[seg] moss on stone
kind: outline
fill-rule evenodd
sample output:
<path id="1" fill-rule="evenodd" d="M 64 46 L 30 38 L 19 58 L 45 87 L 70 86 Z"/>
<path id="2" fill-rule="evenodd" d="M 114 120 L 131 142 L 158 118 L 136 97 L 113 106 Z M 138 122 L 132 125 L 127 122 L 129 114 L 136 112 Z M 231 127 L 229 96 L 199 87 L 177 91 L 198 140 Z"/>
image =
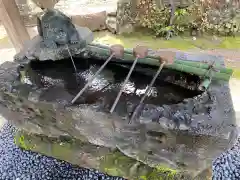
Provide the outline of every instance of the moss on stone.
<path id="1" fill-rule="evenodd" d="M 140 177 L 144 180 L 174 180 L 177 176 L 178 175 L 177 171 L 163 166 L 159 166 L 155 169 L 149 174 L 145 177 Z"/>
<path id="2" fill-rule="evenodd" d="M 34 145 L 30 143 L 32 142 L 27 140 L 26 141 L 25 135 L 18 132 L 17 132 L 14 137 L 14 143 L 18 146 L 25 150 L 30 150 L 34 148 Z"/>
<path id="3" fill-rule="evenodd" d="M 42 136 L 30 134 L 22 131 L 18 131 L 15 136 L 16 141 L 15 141 L 18 146 L 26 150 L 30 150 L 36 152 L 62 160 L 69 162 L 73 164 L 83 166 L 83 167 L 94 168 L 113 176 L 132 177 L 131 173 L 136 176 L 138 172 L 133 168 L 140 164 L 139 162 L 124 155 L 120 152 L 115 150 L 113 151 L 107 148 L 97 146 L 77 140 L 62 140 L 53 138 L 49 138 Z M 85 160 L 79 156 L 81 154 L 87 155 L 90 160 Z M 152 169 L 145 165 L 140 165 L 144 167 L 143 169 L 141 166 L 141 172 L 146 171 L 145 169 Z M 107 166 L 108 163 L 111 166 Z"/>
<path id="4" fill-rule="evenodd" d="M 66 138 L 63 139 L 65 140 L 56 139 L 58 138 L 51 138 L 43 136 L 31 134 L 22 131 L 18 131 L 15 136 L 15 139 L 21 139 L 21 141 L 16 141 L 16 144 L 20 147 L 24 149 L 33 151 L 38 152 L 45 155 L 54 157 L 54 158 L 62 160 L 67 161 L 73 164 L 78 164 L 82 161 L 78 159 L 79 153 L 78 155 L 78 151 L 86 151 L 89 149 L 97 148 L 97 147 L 93 145 L 89 145 L 85 142 L 81 142 L 80 140 L 76 141 L 73 139 L 66 140 Z M 91 151 L 90 153 L 95 153 L 95 151 Z"/>
<path id="5" fill-rule="evenodd" d="M 122 153 L 118 151 L 114 151 L 101 158 L 100 166 L 100 170 L 105 172 L 109 174 L 111 174 L 115 176 L 119 176 L 132 179 L 138 179 L 142 176 L 147 176 L 151 171 L 152 173 L 153 169 L 146 165 L 126 156 Z"/>
<path id="6" fill-rule="evenodd" d="M 78 140 L 63 138 L 56 139 L 38 135 L 30 134 L 22 131 L 18 131 L 15 135 L 15 143 L 20 147 L 26 150 L 30 150 L 36 152 L 62 160 L 69 162 L 73 164 L 78 165 L 85 167 L 94 168 L 113 176 L 118 176 L 127 178 L 132 180 L 136 179 L 137 180 L 159 180 L 169 178 L 173 179 L 176 175 L 177 171 L 170 169 L 166 167 L 160 166 L 154 169 L 136 160 L 126 156 L 118 150 L 111 150 L 107 148 L 95 146 L 88 143 L 82 142 Z M 82 153 L 88 154 L 90 161 L 86 162 L 78 155 Z"/>
<path id="7" fill-rule="evenodd" d="M 188 180 L 192 178 L 188 175 L 174 169 L 171 169 L 162 165 L 155 168 L 152 168 L 144 164 L 126 156 L 120 152 L 118 150 L 107 155 L 101 159 L 100 168 L 100 170 L 107 173 L 115 176 L 119 176 L 127 178 L 133 180 L 174 180 L 183 179 Z"/>

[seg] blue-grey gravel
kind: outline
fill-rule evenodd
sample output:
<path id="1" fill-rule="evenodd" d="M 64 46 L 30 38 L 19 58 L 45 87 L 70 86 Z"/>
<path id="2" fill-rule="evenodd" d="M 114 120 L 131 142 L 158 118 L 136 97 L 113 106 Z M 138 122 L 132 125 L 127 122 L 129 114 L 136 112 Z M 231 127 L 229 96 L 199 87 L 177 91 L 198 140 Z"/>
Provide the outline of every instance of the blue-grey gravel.
<path id="1" fill-rule="evenodd" d="M 14 144 L 14 140 L 13 136 L 15 129 L 11 125 L 7 124 L 0 129 L 0 180 L 125 180 L 122 178 L 109 176 L 105 174 L 101 173 L 96 170 L 92 170 L 78 167 L 72 165 L 66 162 L 62 161 L 32 152 L 23 150 L 19 148 Z"/>
<path id="2" fill-rule="evenodd" d="M 213 176 L 212 180 L 240 180 L 240 138 L 237 143 L 230 149 L 223 153 L 214 161 L 212 166 Z"/>

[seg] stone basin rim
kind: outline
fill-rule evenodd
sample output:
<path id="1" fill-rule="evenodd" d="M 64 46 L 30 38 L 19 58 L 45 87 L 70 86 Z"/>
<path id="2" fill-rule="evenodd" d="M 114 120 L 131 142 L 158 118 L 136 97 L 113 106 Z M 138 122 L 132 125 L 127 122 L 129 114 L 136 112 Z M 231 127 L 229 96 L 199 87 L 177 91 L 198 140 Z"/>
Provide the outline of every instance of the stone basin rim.
<path id="1" fill-rule="evenodd" d="M 125 152 L 123 153 L 131 157 L 136 159 L 138 157 L 131 156 L 131 153 L 130 155 L 128 149 L 126 150 L 121 148 L 123 147 L 118 145 L 116 146 L 120 148 L 117 149 L 122 149 L 121 152 Z M 215 92 L 211 90 L 215 89 L 213 88 L 212 87 L 216 86 L 216 84 L 213 84 L 213 86 L 210 86 L 210 90 L 209 90 L 211 94 L 213 92 L 214 95 Z M 200 96 L 204 96 L 204 94 L 208 93 L 208 91 L 205 93 L 203 93 L 199 95 L 192 98 L 190 99 L 197 98 Z M 226 137 L 221 136 L 223 135 L 222 134 L 217 138 L 221 138 L 221 139 Z M 219 86 L 217 85 L 217 87 L 220 88 L 223 86 Z M 48 104 L 50 104 L 50 102 L 44 102 Z M 200 133 L 196 132 L 196 134 L 200 135 Z M 234 140 L 236 138 L 231 138 L 232 139 L 230 140 Z M 15 66 L 14 71 L 16 71 L 16 67 Z M 96 144 L 94 143 L 90 141 L 92 144 Z M 149 166 L 149 163 L 148 162 L 144 162 L 147 163 Z M 15 93 L 13 92 L 15 94 L 17 93 L 15 90 Z M 203 131 L 203 135 L 204 137 L 204 133 Z M 189 136 L 193 135 L 195 134 L 192 134 Z M 227 138 L 225 139 L 230 139 L 230 138 Z M 15 74 L 14 77 L 16 77 L 15 75 L 17 74 Z M 51 104 L 52 106 L 53 105 L 55 104 Z M 16 123 L 18 122 L 16 121 L 15 121 Z M 220 83 L 216 83 L 218 84 Z M 84 131 L 83 133 L 85 133 Z M 124 135 L 123 133 L 122 135 Z M 182 143 L 184 143 L 183 141 Z M 229 143 L 231 143 L 230 141 Z M 141 158 L 140 160 L 142 160 Z"/>
<path id="2" fill-rule="evenodd" d="M 31 63 L 45 63 L 49 62 L 54 64 L 56 62 L 58 63 L 62 61 L 66 61 L 66 59 L 62 59 L 57 61 L 53 60 L 46 60 L 42 61 L 37 59 L 33 59 L 35 60 L 32 60 L 27 63 L 20 63 L 18 67 L 18 72 L 20 76 L 20 70 L 24 70 L 25 66 L 31 65 Z M 191 91 L 198 95 L 196 95 L 189 98 L 185 98 L 181 101 L 177 103 L 172 103 L 169 105 L 176 105 L 181 103 L 184 102 L 185 99 L 192 99 L 201 97 L 205 91 L 204 90 L 195 88 L 196 89 L 189 89 L 182 86 L 179 85 L 181 84 L 175 84 L 171 82 L 168 82 L 168 83 L 175 85 L 179 87 L 187 89 L 190 91 Z M 191 77 L 196 78 L 199 82 L 195 82 L 197 85 L 201 80 L 201 77 L 196 75 L 187 73 L 172 69 L 164 68 L 165 69 L 168 71 L 176 72 L 177 75 L 179 73 L 182 74 L 183 76 L 187 76 Z M 69 102 L 66 104 L 62 104 L 58 102 L 54 102 L 55 103 L 59 105 L 60 105 L 61 108 L 72 108 L 88 105 L 90 104 L 76 104 L 78 103 L 73 104 L 70 102 Z M 75 58 L 82 58 L 82 57 L 87 59 L 90 56 L 83 53 L 85 52 L 82 53 L 72 57 Z M 117 58 L 114 58 L 113 61 L 114 63 L 123 62 L 122 64 L 131 64 L 131 62 L 129 61 L 124 62 L 121 60 Z M 106 60 L 103 58 L 94 57 L 94 62 L 96 59 L 96 62 L 100 61 L 104 62 Z M 41 92 L 41 91 L 45 89 L 46 88 L 37 87 L 36 90 Z M 45 103 L 49 103 L 51 104 L 53 102 L 46 101 L 43 102 Z M 166 105 L 164 104 L 161 105 L 156 107 L 161 107 Z M 141 63 L 140 61 L 140 65 L 146 65 L 145 63 Z M 155 67 L 155 66 L 150 64 L 149 67 Z M 114 113 L 113 111 L 112 115 L 116 115 L 115 111 Z M 163 82 L 167 82 L 167 81 L 162 80 Z M 152 104 L 146 104 L 149 105 L 154 105 Z M 161 77 L 161 72 L 159 76 Z"/>

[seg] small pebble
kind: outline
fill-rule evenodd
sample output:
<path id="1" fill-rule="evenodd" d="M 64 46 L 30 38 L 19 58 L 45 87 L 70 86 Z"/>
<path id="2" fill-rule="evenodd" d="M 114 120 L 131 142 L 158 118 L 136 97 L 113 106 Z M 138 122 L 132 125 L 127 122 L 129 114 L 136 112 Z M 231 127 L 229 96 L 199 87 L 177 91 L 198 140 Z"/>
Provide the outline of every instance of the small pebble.
<path id="1" fill-rule="evenodd" d="M 240 151 L 239 153 L 240 145 L 240 138 L 237 143 L 230 149 L 227 151 L 222 153 L 213 163 L 213 179 L 216 180 L 229 180 L 240 179 L 240 175 L 239 177 L 240 171 Z"/>

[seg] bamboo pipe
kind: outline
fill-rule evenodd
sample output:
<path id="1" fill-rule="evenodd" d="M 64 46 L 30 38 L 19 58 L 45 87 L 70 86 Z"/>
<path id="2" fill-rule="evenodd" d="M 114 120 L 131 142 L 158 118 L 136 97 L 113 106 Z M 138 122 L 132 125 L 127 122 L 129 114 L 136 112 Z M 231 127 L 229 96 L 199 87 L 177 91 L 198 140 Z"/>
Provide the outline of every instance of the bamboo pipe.
<path id="1" fill-rule="evenodd" d="M 173 64 L 169 64 L 165 65 L 165 67 L 171 69 L 197 75 L 200 76 L 205 76 L 207 69 L 208 65 L 203 63 L 197 62 L 192 62 L 180 60 L 175 60 Z M 232 74 L 232 69 L 220 67 L 217 67 L 219 71 L 220 72 L 214 72 L 212 76 L 213 79 L 218 80 L 223 80 L 228 81 L 230 78 Z M 108 46 L 104 46 L 100 45 L 90 44 L 85 48 L 91 52 L 96 53 L 103 56 L 108 56 L 110 51 Z M 151 65 L 155 66 L 159 66 L 159 62 L 157 58 L 157 57 L 152 56 L 148 56 L 145 58 L 139 59 L 137 63 Z M 113 61 L 122 62 L 128 62 L 132 63 L 135 58 L 131 51 L 125 49 L 123 59 L 116 59 Z"/>

